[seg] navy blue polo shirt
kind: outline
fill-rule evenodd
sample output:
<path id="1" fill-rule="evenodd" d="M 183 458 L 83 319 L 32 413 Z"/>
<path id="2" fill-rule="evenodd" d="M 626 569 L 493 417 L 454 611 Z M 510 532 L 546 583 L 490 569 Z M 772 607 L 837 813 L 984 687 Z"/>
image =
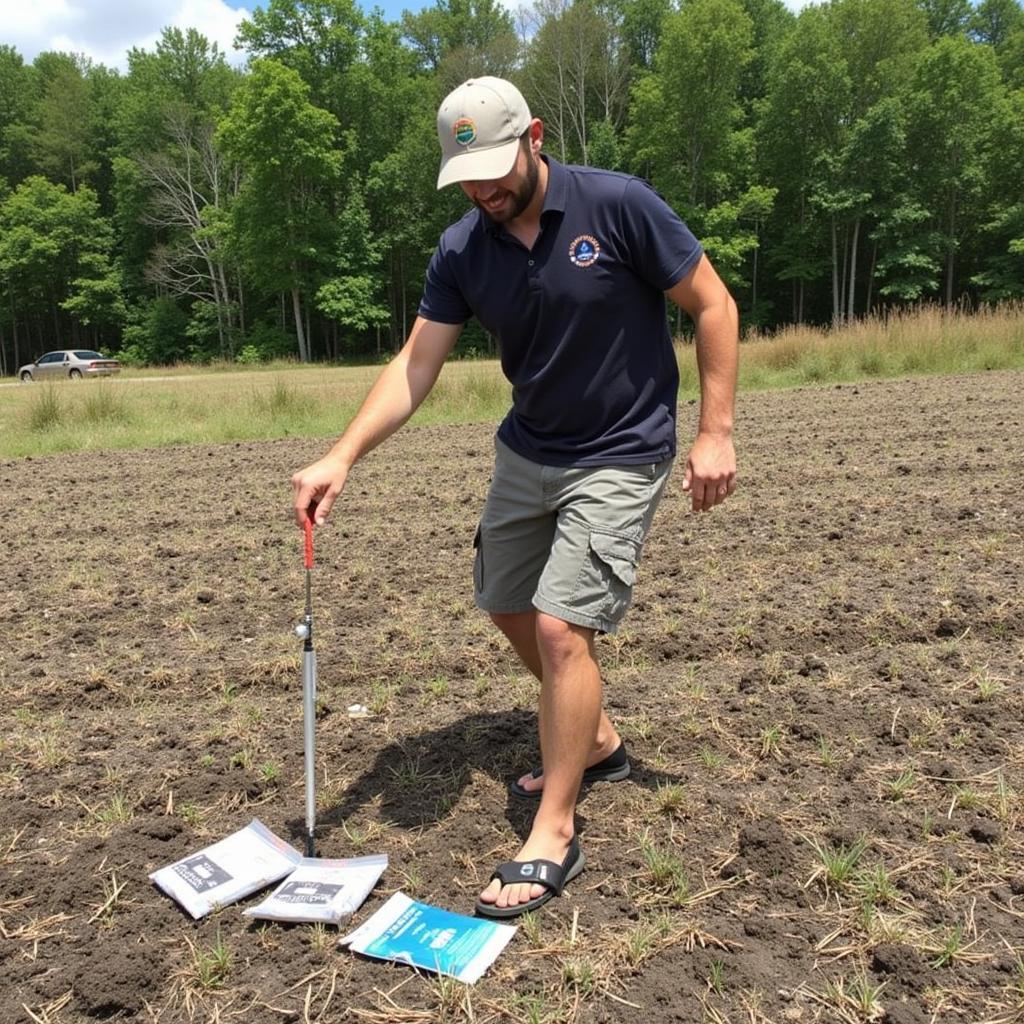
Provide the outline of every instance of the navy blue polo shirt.
<path id="1" fill-rule="evenodd" d="M 667 323 L 664 294 L 696 266 L 703 249 L 683 222 L 644 180 L 615 172 L 564 164 L 544 156 L 550 170 L 539 235 L 531 250 L 476 207 L 445 231 L 428 267 L 419 315 L 430 321 L 461 325 L 473 315 L 498 339 L 503 370 L 513 387 L 513 406 L 498 430 L 498 437 L 520 455 L 539 463 L 562 466 L 654 463 L 674 454 L 678 372 Z"/>

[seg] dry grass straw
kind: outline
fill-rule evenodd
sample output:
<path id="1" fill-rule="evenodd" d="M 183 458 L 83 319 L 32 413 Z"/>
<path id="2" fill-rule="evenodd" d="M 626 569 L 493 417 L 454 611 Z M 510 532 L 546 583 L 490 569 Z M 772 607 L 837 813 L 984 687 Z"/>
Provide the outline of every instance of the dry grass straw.
<path id="1" fill-rule="evenodd" d="M 800 325 L 789 326 L 771 336 L 752 331 L 746 335 L 741 358 L 741 387 L 746 389 L 828 383 L 932 374 L 950 374 L 1024 368 L 1024 304 L 1012 303 L 972 311 L 929 306 L 889 311 L 828 331 Z"/>

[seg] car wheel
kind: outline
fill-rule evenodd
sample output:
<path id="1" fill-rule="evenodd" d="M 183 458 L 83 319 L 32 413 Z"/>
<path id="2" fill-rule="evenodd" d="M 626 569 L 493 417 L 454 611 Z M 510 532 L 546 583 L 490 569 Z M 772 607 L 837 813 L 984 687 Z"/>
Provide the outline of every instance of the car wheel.
<path id="1" fill-rule="evenodd" d="M 22 382 L 29 383 L 33 382 L 33 377 L 31 372 L 26 370 L 27 371 L 23 371 L 20 378 Z"/>
<path id="2" fill-rule="evenodd" d="M 69 372 L 69 378 L 73 380 L 80 379 L 82 378 L 82 374 L 80 370 L 76 369 L 71 369 Z"/>

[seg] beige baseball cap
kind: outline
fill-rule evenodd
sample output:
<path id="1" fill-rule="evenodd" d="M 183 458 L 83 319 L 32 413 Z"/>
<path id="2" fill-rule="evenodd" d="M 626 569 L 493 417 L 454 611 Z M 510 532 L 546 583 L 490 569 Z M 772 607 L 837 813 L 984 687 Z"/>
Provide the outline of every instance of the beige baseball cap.
<path id="1" fill-rule="evenodd" d="M 491 75 L 468 80 L 451 92 L 441 103 L 437 117 L 437 129 L 442 151 L 442 160 L 437 183 L 438 189 L 459 181 L 496 179 L 503 177 L 510 172 L 515 162 L 519 138 L 530 126 L 531 116 L 525 99 L 516 87 L 506 80 Z"/>

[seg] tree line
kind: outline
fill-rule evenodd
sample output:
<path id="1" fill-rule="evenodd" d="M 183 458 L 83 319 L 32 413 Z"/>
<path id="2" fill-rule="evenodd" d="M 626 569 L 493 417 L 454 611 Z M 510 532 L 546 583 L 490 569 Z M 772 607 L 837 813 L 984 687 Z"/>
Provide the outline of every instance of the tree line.
<path id="1" fill-rule="evenodd" d="M 545 149 L 557 159 L 637 173 L 650 180 L 691 226 L 739 300 L 744 323 L 770 329 L 789 322 L 838 323 L 892 306 L 925 301 L 977 304 L 1024 297 L 1024 8 L 1017 0 L 830 0 L 791 13 L 781 0 L 541 0 L 513 15 L 493 0 L 447 0 L 395 22 L 350 0 L 271 0 L 242 23 L 237 42 L 249 57 L 243 70 L 231 67 L 218 47 L 193 30 L 166 29 L 152 50 L 133 49 L 123 74 L 74 54 L 46 52 L 27 64 L 13 47 L 0 45 L 0 371 L 7 373 L 50 347 L 98 347 L 134 362 L 361 358 L 399 346 L 415 314 L 426 263 L 442 229 L 466 208 L 460 189 L 435 190 L 438 155 L 434 123 L 439 99 L 466 77 L 493 73 L 515 81 L 547 128 Z M 492 341 L 473 325 L 460 343 L 464 349 L 488 350 Z"/>

